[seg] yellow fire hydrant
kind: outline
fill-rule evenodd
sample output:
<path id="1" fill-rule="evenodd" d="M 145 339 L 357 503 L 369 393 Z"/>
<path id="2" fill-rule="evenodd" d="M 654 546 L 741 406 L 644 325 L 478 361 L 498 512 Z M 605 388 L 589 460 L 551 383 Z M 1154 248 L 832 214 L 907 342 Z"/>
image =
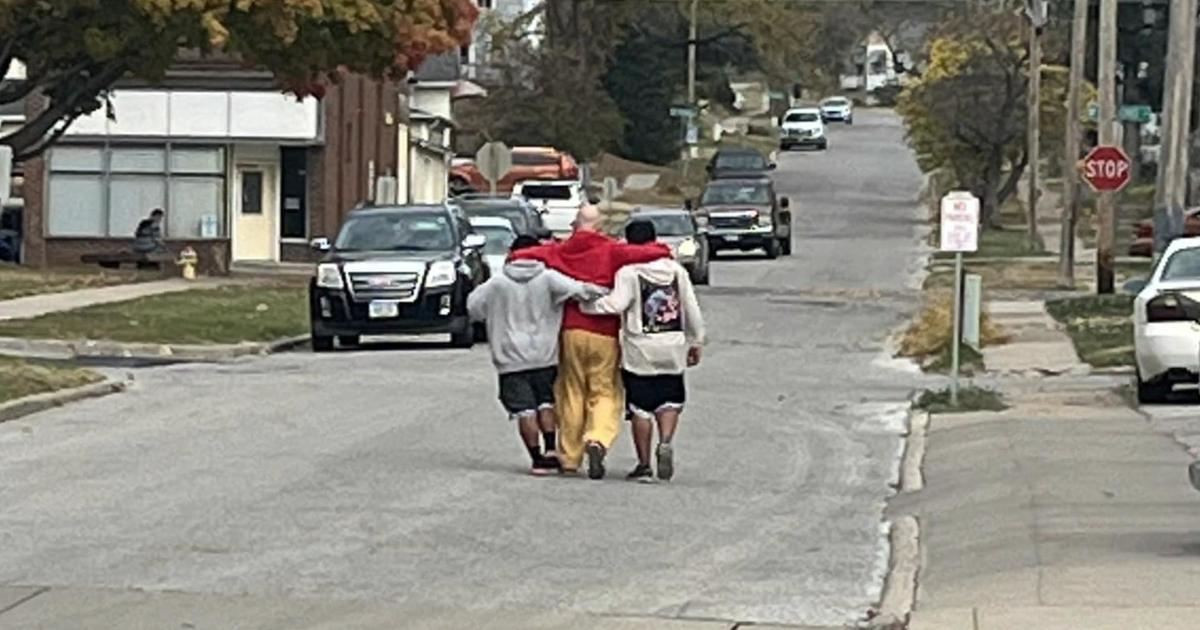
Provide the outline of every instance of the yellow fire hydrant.
<path id="1" fill-rule="evenodd" d="M 185 280 L 196 280 L 196 267 L 198 263 L 198 256 L 192 247 L 185 247 L 181 252 L 176 264 L 182 268 L 182 275 Z"/>

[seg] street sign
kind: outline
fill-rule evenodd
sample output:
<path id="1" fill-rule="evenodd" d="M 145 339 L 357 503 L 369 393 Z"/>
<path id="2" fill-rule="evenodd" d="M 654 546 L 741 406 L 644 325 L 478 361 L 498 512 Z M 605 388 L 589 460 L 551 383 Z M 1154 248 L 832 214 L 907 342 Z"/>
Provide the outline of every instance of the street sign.
<path id="1" fill-rule="evenodd" d="M 11 186 L 13 158 L 13 152 L 11 146 L 7 145 L 0 145 L 0 206 L 3 206 L 8 201 L 11 194 Z"/>
<path id="2" fill-rule="evenodd" d="M 1150 105 L 1121 105 L 1118 110 L 1117 117 L 1120 122 L 1131 122 L 1143 124 L 1149 123 L 1153 116 L 1153 111 Z M 1089 120 L 1094 122 L 1098 120 L 1099 116 L 1099 107 L 1097 103 L 1093 102 L 1088 105 L 1088 116 Z"/>
<path id="3" fill-rule="evenodd" d="M 967 192 L 957 191 L 948 194 L 942 199 L 940 218 L 940 250 L 947 252 L 973 252 L 978 250 L 978 231 L 980 207 L 979 199 Z"/>
<path id="4" fill-rule="evenodd" d="M 510 148 L 502 142 L 493 141 L 485 144 L 478 150 L 475 157 L 477 166 L 482 176 L 490 182 L 493 194 L 497 183 L 510 170 L 512 165 Z"/>
<path id="5" fill-rule="evenodd" d="M 1097 146 L 1090 151 L 1078 165 L 1083 178 L 1095 192 L 1117 192 L 1127 185 L 1131 177 L 1131 160 L 1119 146 Z"/>
<path id="6" fill-rule="evenodd" d="M 670 108 L 670 116 L 680 118 L 691 118 L 696 116 L 695 108 L 687 106 L 674 106 Z"/>
<path id="7" fill-rule="evenodd" d="M 697 126 L 693 124 L 689 124 L 686 133 L 686 143 L 689 145 L 693 145 L 698 144 L 699 136 L 699 131 Z"/>

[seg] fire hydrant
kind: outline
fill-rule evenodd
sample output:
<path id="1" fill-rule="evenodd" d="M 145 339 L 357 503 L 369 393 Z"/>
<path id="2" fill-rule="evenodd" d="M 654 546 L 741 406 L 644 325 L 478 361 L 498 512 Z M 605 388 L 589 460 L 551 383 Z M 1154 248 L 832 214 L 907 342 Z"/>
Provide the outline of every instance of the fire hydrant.
<path id="1" fill-rule="evenodd" d="M 182 275 L 185 280 L 196 280 L 196 266 L 198 262 L 198 256 L 192 247 L 185 247 L 180 253 L 179 258 L 175 263 L 182 268 Z"/>

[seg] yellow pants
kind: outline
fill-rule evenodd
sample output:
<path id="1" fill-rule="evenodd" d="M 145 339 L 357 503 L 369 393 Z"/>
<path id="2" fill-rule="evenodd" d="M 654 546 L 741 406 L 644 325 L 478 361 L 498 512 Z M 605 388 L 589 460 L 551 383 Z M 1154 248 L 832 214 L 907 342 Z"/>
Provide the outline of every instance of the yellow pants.
<path id="1" fill-rule="evenodd" d="M 619 373 L 620 350 L 618 339 L 580 330 L 567 330 L 562 333 L 558 377 L 556 384 L 556 411 L 559 429 L 557 453 L 565 469 L 578 469 L 582 461 L 585 443 L 595 441 L 610 449 L 618 434 L 623 415 L 622 410 L 624 394 Z"/>

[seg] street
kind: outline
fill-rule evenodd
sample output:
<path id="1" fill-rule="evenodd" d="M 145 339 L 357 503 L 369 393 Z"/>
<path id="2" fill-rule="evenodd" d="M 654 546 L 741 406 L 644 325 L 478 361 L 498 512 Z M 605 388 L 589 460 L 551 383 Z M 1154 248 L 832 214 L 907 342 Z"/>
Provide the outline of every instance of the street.
<path id="1" fill-rule="evenodd" d="M 918 307 L 915 280 L 924 255 L 916 197 L 920 179 L 897 116 L 863 109 L 852 126 L 831 125 L 829 151 L 781 153 L 775 177 L 780 192 L 793 200 L 795 255 L 768 262 L 756 253 L 724 255 L 712 267 L 712 286 L 699 289 L 711 337 L 703 363 L 688 376 L 692 394 L 677 437 L 677 478 L 671 484 L 637 485 L 621 479 L 634 462 L 627 430 L 614 449 L 606 481 L 531 478 L 518 440 L 495 399 L 495 377 L 483 345 L 465 353 L 433 345 L 379 347 L 328 354 L 293 353 L 221 365 L 181 365 L 133 370 L 135 384 L 128 392 L 0 424 L 0 586 L 166 591 L 200 594 L 380 601 L 398 606 L 413 627 L 447 609 L 581 613 L 642 619 L 662 618 L 836 626 L 862 619 L 879 598 L 888 556 L 884 507 L 896 477 L 907 401 L 918 377 L 890 357 L 884 341 Z"/>

